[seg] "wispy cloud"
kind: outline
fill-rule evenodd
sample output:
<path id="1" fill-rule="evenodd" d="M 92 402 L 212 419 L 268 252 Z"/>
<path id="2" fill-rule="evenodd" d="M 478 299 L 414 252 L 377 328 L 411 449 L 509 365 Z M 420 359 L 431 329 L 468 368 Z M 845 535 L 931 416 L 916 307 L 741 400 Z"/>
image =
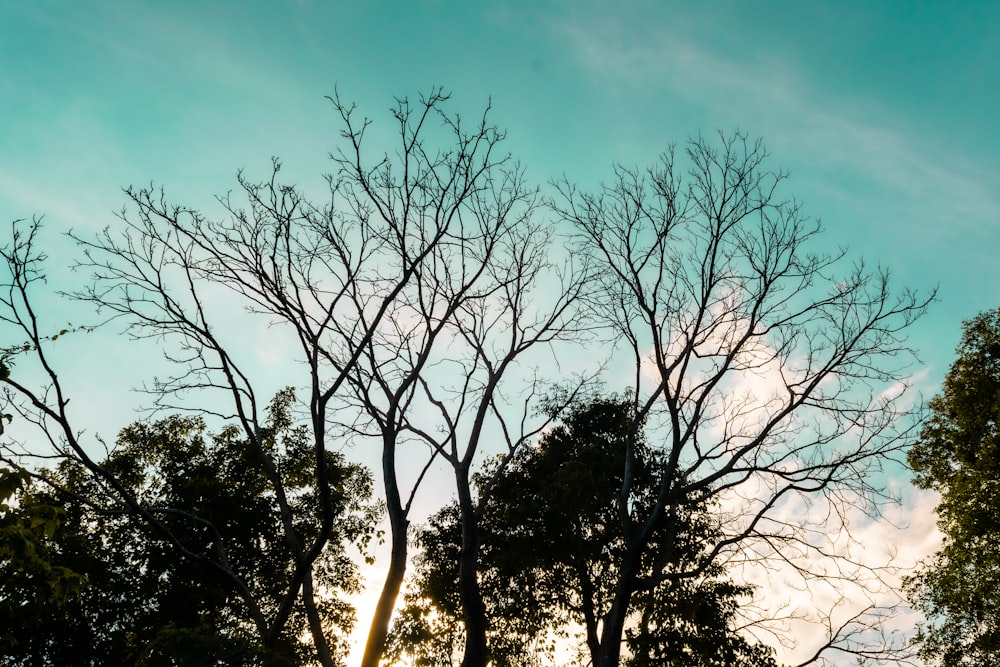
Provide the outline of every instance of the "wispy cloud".
<path id="1" fill-rule="evenodd" d="M 647 5 L 644 13 L 590 8 L 586 5 L 549 24 L 554 37 L 567 45 L 601 88 L 624 98 L 661 96 L 668 104 L 675 100 L 698 110 L 702 123 L 724 127 L 745 126 L 766 137 L 782 163 L 795 154 L 808 161 L 809 169 L 823 175 L 836 174 L 843 198 L 856 199 L 856 185 L 881 189 L 885 208 L 918 212 L 918 219 L 936 222 L 940 229 L 958 224 L 968 231 L 982 230 L 982 222 L 1000 219 L 1000 172 L 949 148 L 944 137 L 922 136 L 904 119 L 878 101 L 829 94 L 810 81 L 809 73 L 773 53 L 742 54 L 737 58 L 693 41 L 685 34 L 683 21 L 667 20 L 659 6 Z"/>
<path id="2" fill-rule="evenodd" d="M 938 549 L 942 538 L 933 521 L 938 495 L 928 492 L 914 492 L 902 504 L 885 506 L 879 516 L 873 517 L 859 506 L 836 509 L 826 498 L 794 499 L 779 504 L 769 522 L 775 526 L 807 523 L 806 542 L 788 545 L 781 558 L 769 553 L 765 544 L 740 555 L 732 565 L 733 575 L 757 587 L 752 601 L 741 609 L 748 630 L 762 641 L 776 648 L 781 664 L 798 664 L 811 656 L 830 639 L 832 630 L 856 617 L 857 622 L 843 628 L 858 640 L 871 641 L 873 647 L 888 637 L 897 647 L 905 646 L 921 616 L 908 606 L 900 591 L 902 577 L 911 572 L 920 561 Z M 850 653 L 827 652 L 828 664 L 846 667 L 855 663 Z"/>

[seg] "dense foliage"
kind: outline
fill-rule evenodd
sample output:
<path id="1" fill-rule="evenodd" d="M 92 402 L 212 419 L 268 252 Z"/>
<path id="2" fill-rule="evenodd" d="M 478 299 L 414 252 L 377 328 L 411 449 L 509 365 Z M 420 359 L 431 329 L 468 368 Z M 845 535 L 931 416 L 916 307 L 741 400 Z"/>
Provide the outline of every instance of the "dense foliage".
<path id="1" fill-rule="evenodd" d="M 261 646 L 235 591 L 208 560 L 199 560 L 198 555 L 226 553 L 224 563 L 243 576 L 264 606 L 277 604 L 295 563 L 281 534 L 272 490 L 252 450 L 231 426 L 209 436 L 201 418 L 176 416 L 149 423 L 136 423 L 122 430 L 115 449 L 103 464 L 151 511 L 159 515 L 191 556 L 186 557 L 109 495 L 102 484 L 69 461 L 44 474 L 44 480 L 22 488 L 15 511 L 23 524 L 49 507 L 59 522 L 44 524 L 39 554 L 46 557 L 48 570 L 85 577 L 85 585 L 71 596 L 21 595 L 28 584 L 37 588 L 53 578 L 41 578 L 22 560 L 5 560 L 0 566 L 0 581 L 5 582 L 0 608 L 7 625 L 6 665 L 298 665 L 312 662 L 312 644 L 301 641 L 306 625 L 302 609 L 295 609 L 282 635 L 271 646 Z M 366 503 L 371 491 L 371 477 L 360 467 L 345 463 L 339 454 L 328 453 L 332 489 L 340 520 L 325 554 L 315 563 L 315 584 L 325 589 L 319 608 L 331 634 L 343 641 L 355 615 L 343 596 L 358 591 L 358 570 L 344 548 L 369 535 L 376 515 Z M 264 438 L 284 476 L 298 516 L 315 516 L 316 490 L 309 486 L 311 460 L 308 436 L 289 421 L 291 394 L 283 393 L 271 405 L 270 431 Z M 302 535 L 317 529 L 306 522 L 297 527 Z"/>
<path id="2" fill-rule="evenodd" d="M 66 604 L 78 600 L 85 578 L 66 566 L 53 562 L 61 559 L 53 547 L 63 535 L 66 513 L 61 507 L 28 497 L 25 492 L 29 488 L 30 476 L 24 469 L 0 469 L 0 626 L 13 630 L 0 633 L 0 655 L 8 656 L 23 653 L 25 645 L 32 642 L 33 629 L 46 615 L 62 610 Z"/>
<path id="3" fill-rule="evenodd" d="M 945 379 L 943 389 L 929 404 L 931 414 L 909 456 L 918 486 L 941 493 L 937 522 L 945 537 L 942 549 L 905 583 L 912 602 L 927 614 L 930 622 L 917 637 L 925 661 L 946 667 L 959 666 L 984 667 L 1000 664 L 1000 505 L 997 501 L 1000 496 L 1000 310 L 982 314 L 965 323 L 956 358 Z"/>
<path id="4" fill-rule="evenodd" d="M 611 602 L 625 544 L 617 505 L 628 448 L 632 402 L 621 398 L 601 398 L 576 406 L 532 448 L 523 449 L 479 481 L 485 499 L 481 519 L 481 584 L 491 624 L 490 647 L 495 665 L 523 665 L 552 647 L 555 637 L 566 635 L 572 625 L 584 628 L 587 664 L 597 659 L 599 625 Z M 635 610 L 626 634 L 630 665 L 763 666 L 774 664 L 770 649 L 749 641 L 733 630 L 739 600 L 752 591 L 727 581 L 721 567 L 706 560 L 706 547 L 713 530 L 709 508 L 694 498 L 676 504 L 677 521 L 664 520 L 643 559 L 642 572 L 637 580 Z M 456 565 L 462 535 L 457 510 L 452 504 L 433 516 L 418 538 L 422 549 L 415 584 L 393 634 L 396 655 L 422 665 L 448 665 L 457 646 L 461 615 Z M 655 502 L 657 471 L 664 463 L 638 433 L 630 440 L 639 444 L 631 450 L 633 482 L 628 503 L 637 509 Z"/>

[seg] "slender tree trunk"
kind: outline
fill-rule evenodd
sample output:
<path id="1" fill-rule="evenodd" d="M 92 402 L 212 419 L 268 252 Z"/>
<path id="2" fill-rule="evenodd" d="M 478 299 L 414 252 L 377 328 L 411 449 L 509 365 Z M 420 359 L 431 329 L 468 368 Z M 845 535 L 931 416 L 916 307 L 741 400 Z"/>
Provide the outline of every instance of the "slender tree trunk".
<path id="1" fill-rule="evenodd" d="M 586 641 L 590 655 L 592 665 L 596 665 L 599 659 L 600 643 L 597 616 L 595 612 L 595 605 L 593 585 L 590 575 L 587 571 L 585 563 L 577 562 L 573 566 L 577 574 L 577 584 L 580 590 L 582 611 L 584 616 L 586 635 Z"/>
<path id="2" fill-rule="evenodd" d="M 485 608 L 478 581 L 478 567 L 479 545 L 478 522 L 471 495 L 467 472 L 463 470 L 458 473 L 459 504 L 461 513 L 462 539 L 459 568 L 459 581 L 466 638 L 462 667 L 487 667 L 487 645 L 486 636 L 487 624 Z"/>
<path id="3" fill-rule="evenodd" d="M 303 583 L 302 598 L 314 647 L 316 648 L 319 661 L 323 667 L 335 667 L 336 664 L 331 653 L 329 645 L 324 634 L 322 620 L 315 604 L 313 580 L 311 572 L 305 576 Z"/>
<path id="4" fill-rule="evenodd" d="M 389 517 L 391 546 L 389 568 L 372 620 L 369 633 L 360 667 L 377 667 L 382 656 L 393 613 L 406 571 L 407 557 L 408 522 L 405 509 L 402 504 L 395 472 L 395 446 L 390 443 L 383 447 L 383 471 L 386 494 L 387 513 Z M 386 434 L 386 439 L 395 436 Z"/>
<path id="5" fill-rule="evenodd" d="M 361 663 L 361 667 L 378 667 L 384 648 L 397 598 L 404 578 L 406 567 L 406 547 L 404 538 L 401 546 L 397 546 L 394 537 L 388 572 L 373 617 L 363 657 Z"/>
<path id="6" fill-rule="evenodd" d="M 620 663 L 625 621 L 628 613 L 638 571 L 638 557 L 631 549 L 623 561 L 615 591 L 615 595 L 611 607 L 605 616 L 601 634 L 601 643 L 598 658 L 593 667 L 618 667 Z"/>

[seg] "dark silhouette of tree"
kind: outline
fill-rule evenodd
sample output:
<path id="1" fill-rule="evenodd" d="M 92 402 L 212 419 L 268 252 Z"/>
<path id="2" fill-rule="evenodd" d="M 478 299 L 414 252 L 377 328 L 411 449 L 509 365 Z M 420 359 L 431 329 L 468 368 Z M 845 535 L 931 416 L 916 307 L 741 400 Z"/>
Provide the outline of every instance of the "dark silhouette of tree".
<path id="1" fill-rule="evenodd" d="M 66 513 L 60 505 L 36 500 L 28 495 L 31 477 L 28 471 L 15 468 L 0 468 L 0 625 L 6 629 L 0 637 L 0 655 L 9 656 L 24 652 L 26 645 L 30 646 L 40 621 L 53 611 L 62 609 L 77 599 L 87 580 L 84 576 L 63 564 L 54 546 L 65 530 Z"/>
<path id="2" fill-rule="evenodd" d="M 927 615 L 929 622 L 917 636 L 921 657 L 931 665 L 984 667 L 1000 662 L 1000 510 L 997 501 L 1000 481 L 1000 310 L 980 314 L 963 324 L 963 334 L 941 392 L 929 402 L 930 414 L 908 456 L 917 486 L 939 492 L 942 498 L 937 510 L 939 527 L 944 534 L 943 548 L 905 581 L 905 589 L 914 605 Z"/>
<path id="3" fill-rule="evenodd" d="M 53 566 L 85 577 L 86 585 L 76 594 L 55 605 L 39 599 L 24 614 L 25 600 L 5 595 L 0 606 L 12 620 L 5 635 L 17 639 L 5 652 L 5 665 L 285 665 L 316 664 L 316 647 L 300 640 L 311 628 L 301 601 L 294 606 L 283 633 L 267 645 L 262 645 L 237 589 L 202 561 L 178 558 L 175 549 L 129 511 L 78 463 L 66 460 L 56 470 L 37 474 L 35 483 L 19 497 L 23 513 L 46 507 L 59 507 L 60 525 L 47 533 L 47 555 L 54 560 Z M 209 437 L 201 418 L 177 416 L 150 423 L 136 423 L 121 432 L 114 452 L 103 464 L 146 510 L 158 517 L 189 552 L 208 556 L 240 574 L 264 615 L 274 614 L 297 563 L 282 534 L 280 511 L 254 452 L 235 426 Z M 364 504 L 371 492 L 371 475 L 338 454 L 328 453 L 330 492 L 337 518 L 335 532 L 316 564 L 315 585 L 325 590 L 316 607 L 334 652 L 343 653 L 354 612 L 344 597 L 359 591 L 359 573 L 345 547 L 370 538 L 377 515 L 376 507 Z M 309 433 L 291 423 L 291 392 L 282 392 L 272 403 L 263 441 L 285 476 L 300 534 L 307 536 L 317 531 L 319 492 L 312 485 Z M 16 562 L 4 562 L 3 575 L 46 582 Z"/>
<path id="4" fill-rule="evenodd" d="M 728 519 L 707 546 L 707 555 L 689 573 L 697 578 L 715 561 L 796 564 L 801 578 L 836 578 L 810 563 L 834 553 L 833 537 L 804 511 L 800 521 L 785 521 L 775 510 L 796 500 L 826 506 L 820 516 L 845 517 L 850 509 L 876 507 L 880 494 L 867 475 L 898 455 L 906 440 L 898 400 L 912 354 L 903 338 L 906 328 L 923 313 L 930 298 L 891 288 L 887 271 L 859 264 L 841 269 L 844 252 L 824 253 L 811 249 L 820 226 L 803 215 L 798 204 L 778 194 L 785 174 L 768 169 L 764 145 L 738 132 L 715 143 L 701 136 L 689 142 L 679 158 L 672 149 L 647 171 L 617 167 L 612 181 L 594 194 L 581 191 L 568 182 L 558 183 L 560 213 L 579 233 L 578 252 L 600 267 L 601 287 L 590 304 L 633 375 L 633 414 L 615 515 L 625 544 L 610 609 L 602 618 L 598 667 L 618 666 L 627 621 L 633 611 L 646 553 L 660 531 L 680 530 L 678 509 L 692 497 L 725 504 Z M 662 462 L 652 503 L 635 506 L 637 435 L 641 424 Z M 857 643 L 857 625 L 824 618 L 831 630 L 827 647 L 883 662 L 888 656 Z M 840 574 L 847 582 L 865 574 L 848 561 L 840 561 Z M 879 608 L 859 622 L 877 624 Z"/>
<path id="5" fill-rule="evenodd" d="M 372 149 L 371 122 L 334 95 L 342 141 L 320 200 L 281 180 L 278 160 L 262 183 L 239 174 L 236 194 L 220 197 L 220 216 L 170 203 L 161 189 L 129 187 L 119 223 L 94 237 L 75 234 L 92 281 L 75 295 L 136 337 L 157 341 L 173 370 L 146 386 L 153 408 L 233 422 L 264 473 L 294 565 L 276 604 L 263 604 L 245 576 L 214 554 L 194 552 L 167 517 L 152 511 L 114 471 L 92 455 L 101 442 L 79 430 L 51 347 L 63 330 L 45 319 L 39 301 L 45 273 L 37 222 L 14 224 L 9 242 L 0 249 L 7 270 L 0 282 L 0 336 L 25 343 L 0 363 L 5 402 L 0 421 L 37 426 L 49 451 L 4 439 L 8 459 L 40 454 L 75 462 L 179 556 L 211 570 L 238 594 L 259 645 L 270 648 L 286 636 L 296 608 L 305 613 L 318 662 L 328 667 L 338 660 L 323 628 L 316 564 L 336 534 L 338 511 L 330 482 L 328 448 L 367 443 L 378 447 L 389 540 L 389 565 L 369 634 L 362 667 L 377 667 L 407 565 L 410 511 L 430 467 L 443 461 L 453 476 L 463 546 L 457 556 L 466 667 L 485 665 L 490 622 L 480 589 L 480 519 L 491 494 L 491 481 L 550 420 L 535 410 L 554 384 L 567 384 L 566 403 L 585 390 L 593 377 L 547 377 L 580 351 L 571 344 L 590 336 L 589 361 L 611 360 L 609 369 L 632 369 L 631 412 L 614 516 L 622 543 L 609 610 L 596 620 L 600 667 L 618 664 L 628 619 L 640 608 L 645 555 L 658 534 L 681 534 L 685 502 L 725 507 L 728 520 L 713 528 L 705 555 L 674 580 L 711 578 L 715 563 L 744 561 L 798 563 L 808 579 L 804 556 L 827 555 L 815 525 L 777 522 L 774 510 L 797 499 L 818 499 L 841 513 L 879 499 L 866 473 L 900 452 L 898 393 L 885 390 L 906 376 L 905 328 L 923 311 L 927 300 L 891 289 L 884 270 L 838 269 L 843 253 L 814 253 L 807 248 L 818 227 L 776 194 L 783 175 L 766 169 L 764 149 L 742 135 L 689 145 L 690 174 L 682 175 L 671 152 L 649 172 L 617 168 L 613 183 L 594 195 L 557 183 L 559 203 L 545 202 L 503 147 L 504 133 L 489 123 L 489 109 L 470 123 L 448 109 L 448 96 L 437 88 L 415 102 L 399 98 L 393 108 L 394 147 Z M 305 518 L 290 491 L 305 471 L 283 471 L 267 444 L 265 374 L 232 341 L 232 316 L 220 303 L 241 307 L 291 336 L 288 357 L 309 437 L 311 485 L 318 497 Z M 654 493 L 646 504 L 633 505 L 639 425 L 644 425 L 657 464 Z M 850 636 L 867 618 L 843 627 L 829 619 L 831 647 L 870 657 Z M 486 451 L 506 455 L 495 468 L 480 469 Z M 757 375 L 770 378 L 764 391 L 746 387 Z M 560 233 L 572 231 L 577 241 L 561 243 Z"/>
<path id="6" fill-rule="evenodd" d="M 371 122 L 335 96 L 331 100 L 341 123 L 342 146 L 331 155 L 334 166 L 325 203 L 313 204 L 299 188 L 281 183 L 276 160 L 270 179 L 256 183 L 239 174 L 239 194 L 221 197 L 221 218 L 169 203 L 161 189 L 129 187 L 120 223 L 95 237 L 75 236 L 86 256 L 77 268 L 93 272 L 93 282 L 74 296 L 92 303 L 106 316 L 125 324 L 130 336 L 158 340 L 177 372 L 148 385 L 154 407 L 234 419 L 259 454 L 281 510 L 285 538 L 295 545 L 299 565 L 274 618 L 257 613 L 248 590 L 243 592 L 260 634 L 270 642 L 282 633 L 297 594 L 313 600 L 312 566 L 332 532 L 335 515 L 327 493 L 325 449 L 332 438 L 378 445 L 382 453 L 380 474 L 389 522 L 389 567 L 370 630 L 363 666 L 377 665 L 406 566 L 409 514 L 417 490 L 432 462 L 445 460 L 452 468 L 466 521 L 465 586 L 468 634 L 470 665 L 482 661 L 486 620 L 476 602 L 474 504 L 468 482 L 486 434 L 501 433 L 498 446 L 513 452 L 541 426 L 526 419 L 545 387 L 533 369 L 557 340 L 576 335 L 580 321 L 571 308 L 590 282 L 583 267 L 552 254 L 553 234 L 537 218 L 539 194 L 525 182 L 523 170 L 500 148 L 505 135 L 488 122 L 489 109 L 471 125 L 447 110 L 448 96 L 437 88 L 415 103 L 400 98 L 392 110 L 399 144 L 395 151 L 368 150 Z M 297 534 L 284 479 L 260 442 L 262 409 L 254 360 L 243 359 L 227 334 L 232 322 L 210 305 L 220 289 L 230 291 L 236 302 L 290 332 L 298 347 L 288 361 L 301 362 L 300 391 L 311 431 L 315 485 L 320 491 L 320 529 L 308 539 Z M 127 499 L 129 491 L 90 457 L 66 407 L 64 384 L 51 360 L 46 325 L 32 301 L 42 281 L 44 255 L 37 246 L 38 223 L 14 226 L 13 240 L 2 252 L 11 270 L 2 317 L 13 337 L 24 337 L 35 369 L 24 367 L 2 379 L 12 401 L 12 416 L 39 426 L 58 455 L 75 459 Z M 131 509 L 168 536 L 164 522 L 132 502 Z M 319 646 L 321 663 L 333 664 L 329 647 Z M 37 370 L 44 381 L 36 385 L 24 380 Z"/>
<path id="7" fill-rule="evenodd" d="M 633 436 L 634 448 L 628 449 L 628 430 L 632 425 L 632 401 L 614 397 L 573 404 L 557 426 L 545 434 L 535 446 L 517 451 L 498 474 L 489 476 L 490 490 L 479 520 L 482 547 L 480 577 L 491 627 L 490 642 L 494 665 L 526 665 L 527 653 L 545 645 L 548 638 L 567 633 L 572 626 L 582 627 L 591 663 L 599 659 L 599 623 L 610 607 L 625 546 L 616 509 L 626 451 L 632 451 L 635 476 L 628 503 L 637 508 L 654 503 L 659 471 L 664 462 L 644 441 L 641 429 Z M 637 583 L 635 611 L 627 637 L 631 665 L 775 665 L 770 651 L 737 634 L 732 628 L 738 600 L 748 590 L 726 581 L 721 566 L 709 565 L 698 579 L 675 579 L 673 574 L 697 568 L 714 529 L 708 509 L 695 498 L 674 508 L 679 516 L 675 524 L 664 521 L 643 557 L 643 572 Z M 400 653 L 423 656 L 448 654 L 450 630 L 461 618 L 456 559 L 461 547 L 458 513 L 452 505 L 433 516 L 418 538 L 422 550 L 409 606 L 403 609 L 395 638 Z M 432 626 L 432 612 L 445 620 Z"/>
<path id="8" fill-rule="evenodd" d="M 423 256 L 409 283 L 401 290 L 378 333 L 364 341 L 358 361 L 346 371 L 350 428 L 381 442 L 392 540 L 389 572 L 362 666 L 372 667 L 377 663 L 406 565 L 407 523 L 416 484 L 404 504 L 401 494 L 397 458 L 401 448 L 426 451 L 418 482 L 435 459 L 452 468 L 463 539 L 459 562 L 465 643 L 463 665 L 485 665 L 488 618 L 478 589 L 478 500 L 471 479 L 484 449 L 516 452 L 547 424 L 548 418 L 533 419 L 533 409 L 550 388 L 534 369 L 538 364 L 555 362 L 553 345 L 578 339 L 587 327 L 576 306 L 593 284 L 587 264 L 564 257 L 554 232 L 539 216 L 540 196 L 511 157 L 498 151 L 505 134 L 488 124 L 488 110 L 470 128 L 441 109 L 446 98 L 437 92 L 414 108 L 403 100 L 394 112 L 404 144 L 396 166 L 385 160 L 369 171 L 359 167 L 352 175 L 374 212 L 421 240 Z M 433 118 L 453 140 L 450 148 L 432 153 L 420 132 Z M 346 110 L 343 116 L 352 145 L 361 146 L 365 124 L 355 125 Z M 586 384 L 586 377 L 576 380 L 570 395 Z"/>

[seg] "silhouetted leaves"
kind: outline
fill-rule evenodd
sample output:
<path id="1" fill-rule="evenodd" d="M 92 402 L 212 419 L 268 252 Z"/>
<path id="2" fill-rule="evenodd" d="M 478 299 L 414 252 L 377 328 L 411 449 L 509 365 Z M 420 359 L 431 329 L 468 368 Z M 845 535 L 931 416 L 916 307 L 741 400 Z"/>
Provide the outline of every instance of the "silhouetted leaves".
<path id="1" fill-rule="evenodd" d="M 239 596 L 228 579 L 220 577 L 213 563 L 222 563 L 244 579 L 267 614 L 280 603 L 296 562 L 283 534 L 273 490 L 255 452 L 233 427 L 210 436 L 202 418 L 174 416 L 150 423 L 137 422 L 121 431 L 116 447 L 104 465 L 150 512 L 154 513 L 189 552 L 205 559 L 181 557 L 175 548 L 121 504 L 78 465 L 68 461 L 26 490 L 20 498 L 21 523 L 50 507 L 53 523 L 28 526 L 43 532 L 52 569 L 84 575 L 88 585 L 76 595 L 38 601 L 33 618 L 18 618 L 17 599 L 5 593 L 0 600 L 20 643 L 7 652 L 12 665 L 298 665 L 314 660 L 312 645 L 300 640 L 307 627 L 303 609 L 297 606 L 281 634 L 267 646 L 262 645 Z M 339 520 L 331 540 L 314 567 L 314 584 L 324 590 L 317 603 L 329 635 L 342 644 L 355 616 L 343 596 L 359 590 L 358 570 L 345 551 L 347 544 L 368 539 L 375 523 L 375 508 L 367 504 L 372 482 L 366 471 L 329 452 L 330 485 Z M 318 499 L 308 475 L 295 470 L 309 466 L 310 436 L 290 420 L 291 393 L 285 392 L 276 397 L 263 441 L 284 474 L 300 537 L 315 535 Z M 4 562 L 6 589 L 11 568 L 36 582 L 43 581 L 23 563 Z"/>
<path id="2" fill-rule="evenodd" d="M 631 452 L 632 483 L 628 503 L 638 511 L 647 511 L 656 498 L 658 474 L 664 463 L 639 434 L 630 436 L 632 403 L 626 398 L 602 398 L 571 408 L 560 425 L 546 434 L 535 447 L 522 450 L 500 470 L 503 460 L 495 461 L 480 478 L 481 492 L 488 495 L 482 510 L 480 580 L 491 624 L 490 647 L 494 665 L 521 665 L 574 623 L 585 628 L 591 659 L 596 659 L 600 623 L 612 600 L 626 546 L 617 506 L 629 442 L 637 443 Z M 633 665 L 774 665 L 770 650 L 745 640 L 732 630 L 738 600 L 751 589 L 727 582 L 720 567 L 704 561 L 704 546 L 712 531 L 708 508 L 693 498 L 676 503 L 674 516 L 663 521 L 645 554 L 635 593 L 635 610 L 626 635 Z M 407 656 L 417 664 L 442 665 L 456 646 L 455 627 L 461 619 L 457 568 L 461 534 L 457 508 L 450 504 L 432 517 L 417 539 L 422 548 L 414 589 L 394 628 L 392 644 L 398 656 Z"/>
<path id="3" fill-rule="evenodd" d="M 928 615 L 930 623 L 917 635 L 922 657 L 933 665 L 985 667 L 1000 663 L 1000 478 L 1000 310 L 984 313 L 965 323 L 963 335 L 941 393 L 929 402 L 931 413 L 908 457 L 916 475 L 915 484 L 943 494 L 937 510 L 939 527 L 945 534 L 944 547 L 904 584 L 913 603 Z"/>

